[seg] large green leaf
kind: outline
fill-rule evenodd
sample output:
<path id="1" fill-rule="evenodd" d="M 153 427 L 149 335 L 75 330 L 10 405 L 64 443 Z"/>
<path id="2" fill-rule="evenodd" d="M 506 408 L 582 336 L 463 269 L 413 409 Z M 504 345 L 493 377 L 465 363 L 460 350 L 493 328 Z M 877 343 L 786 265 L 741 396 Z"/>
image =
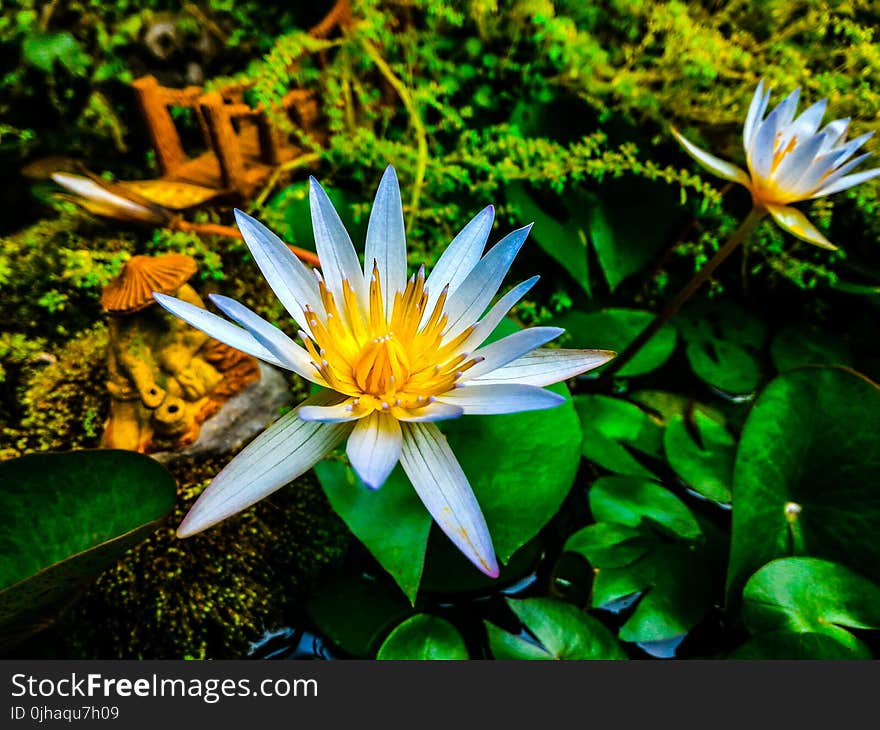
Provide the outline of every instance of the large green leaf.
<path id="1" fill-rule="evenodd" d="M 755 634 L 784 631 L 803 634 L 821 634 L 832 638 L 851 652 L 859 656 L 871 655 L 864 644 L 845 628 L 866 629 L 880 629 L 880 588 L 869 580 L 841 565 L 829 561 L 805 557 L 775 559 L 755 573 L 748 581 L 743 591 L 743 618 L 750 631 Z"/>
<path id="2" fill-rule="evenodd" d="M 535 223 L 531 236 L 546 253 L 564 268 L 589 296 L 591 292 L 590 288 L 585 231 L 578 221 L 567 216 L 565 221 L 561 222 L 546 212 L 538 203 L 523 183 L 510 183 L 505 188 L 505 198 L 516 208 L 519 220 L 529 220 Z"/>
<path id="3" fill-rule="evenodd" d="M 863 645 L 855 648 L 847 647 L 828 635 L 819 633 L 799 633 L 784 630 L 767 632 L 751 638 L 727 657 L 738 660 L 765 660 L 769 659 L 780 660 L 825 660 L 870 659 L 872 653 Z"/>
<path id="4" fill-rule="evenodd" d="M 759 396 L 745 424 L 737 452 L 733 485 L 733 526 L 728 578 L 728 597 L 734 601 L 749 575 L 772 559 L 800 553 L 838 561 L 874 579 L 880 579 L 880 543 L 874 538 L 880 531 L 880 390 L 875 383 L 852 371 L 835 367 L 810 367 L 786 372 L 774 379 Z"/>
<path id="5" fill-rule="evenodd" d="M 686 344 L 686 354 L 692 369 L 702 380 L 723 391 L 736 394 L 745 394 L 753 392 L 759 384 L 761 373 L 758 353 L 766 335 L 766 328 L 761 321 L 744 310 L 726 301 L 715 300 L 694 305 L 678 315 L 675 320 L 682 337 Z"/>
<path id="6" fill-rule="evenodd" d="M 49 454 L 34 454 L 0 463 L 0 601 L 0 640 L 27 633 L 43 626 L 52 608 L 67 599 L 72 592 L 112 564 L 128 549 L 149 535 L 173 507 L 176 494 L 174 479 L 156 460 L 133 452 L 117 450 L 97 450 Z"/>
<path id="7" fill-rule="evenodd" d="M 505 564 L 517 550 L 534 537 L 556 512 L 570 489 L 580 461 L 581 432 L 576 413 L 564 385 L 560 384 L 550 389 L 567 397 L 566 403 L 552 409 L 508 415 L 463 418 L 441 423 L 442 429 L 468 478 L 484 513 L 498 558 Z M 431 521 L 401 469 L 397 468 L 379 490 L 370 493 L 345 466 L 327 460 L 316 466 L 316 472 L 334 508 L 354 533 L 398 583 L 405 594 L 414 602 L 421 578 Z M 493 335 L 498 338 L 516 330 L 516 324 L 505 320 Z"/>
<path id="8" fill-rule="evenodd" d="M 395 627 L 380 647 L 376 658 L 380 660 L 467 660 L 469 656 L 462 636 L 453 625 L 444 619 L 426 614 L 416 614 Z"/>
<path id="9" fill-rule="evenodd" d="M 723 425 L 703 412 L 695 409 L 690 413 L 687 422 L 683 415 L 676 415 L 669 421 L 664 436 L 664 446 L 669 465 L 688 486 L 709 499 L 727 503 L 731 502 L 731 490 L 735 453 L 735 440 Z"/>
<path id="10" fill-rule="evenodd" d="M 610 290 L 614 291 L 625 278 L 641 270 L 670 241 L 679 213 L 678 202 L 672 189 L 667 185 L 641 178 L 629 177 L 607 180 L 591 205 L 585 206 L 590 237 Z"/>
<path id="11" fill-rule="evenodd" d="M 362 575 L 344 575 L 323 583 L 310 598 L 307 606 L 308 614 L 321 633 L 346 652 L 357 658 L 365 659 L 373 657 L 391 628 L 411 615 L 412 607 L 393 585 L 387 585 Z"/>
<path id="12" fill-rule="evenodd" d="M 653 478 L 654 474 L 632 452 L 657 458 L 661 457 L 663 429 L 654 417 L 637 405 L 618 398 L 598 395 L 578 395 L 573 400 L 583 431 L 582 453 L 586 458 L 608 470 L 618 473 Z"/>
<path id="13" fill-rule="evenodd" d="M 45 32 L 33 33 L 25 37 L 22 46 L 22 57 L 29 64 L 48 74 L 52 72 L 56 60 L 74 76 L 85 76 L 90 64 L 90 58 L 79 43 L 70 32 Z"/>
<path id="14" fill-rule="evenodd" d="M 507 599 L 507 603 L 522 623 L 539 642 L 538 646 L 524 638 L 504 632 L 491 624 L 486 624 L 493 656 L 497 659 L 624 660 L 627 656 L 609 630 L 598 620 L 573 605 L 557 600 L 541 598 L 531 598 L 522 600 Z"/>
<path id="15" fill-rule="evenodd" d="M 585 556 L 597 571 L 594 582 L 592 603 L 595 608 L 609 607 L 622 600 L 642 594 L 634 611 L 620 629 L 621 640 L 638 643 L 664 641 L 683 636 L 703 617 L 711 604 L 719 553 L 714 534 L 705 532 L 688 508 L 674 495 L 657 483 L 632 477 L 605 477 L 592 484 L 590 491 L 590 506 L 597 523 L 584 528 L 569 538 L 564 548 Z"/>
<path id="16" fill-rule="evenodd" d="M 654 313 L 632 309 L 609 308 L 589 313 L 574 311 L 562 315 L 556 323 L 570 334 L 571 347 L 605 349 L 621 352 L 654 320 Z M 674 352 L 676 341 L 676 332 L 672 324 L 667 324 L 616 374 L 622 377 L 629 377 L 646 374 L 662 366 Z"/>

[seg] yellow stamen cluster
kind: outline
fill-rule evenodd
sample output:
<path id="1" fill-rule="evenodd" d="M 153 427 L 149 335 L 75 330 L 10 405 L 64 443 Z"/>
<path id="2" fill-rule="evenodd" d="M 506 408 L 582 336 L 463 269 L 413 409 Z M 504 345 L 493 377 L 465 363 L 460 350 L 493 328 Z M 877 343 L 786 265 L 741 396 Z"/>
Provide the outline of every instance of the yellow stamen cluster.
<path id="1" fill-rule="evenodd" d="M 422 324 L 429 299 L 423 269 L 410 278 L 404 291 L 395 293 L 390 315 L 385 314 L 379 270 L 375 262 L 369 288 L 368 312 L 363 310 L 348 280 L 342 282 L 343 301 L 341 308 L 323 280 L 319 280 L 319 290 L 326 317 L 322 316 L 309 306 L 304 309 L 312 334 L 300 334 L 318 372 L 328 387 L 349 397 L 348 407 L 354 416 L 364 416 L 373 411 L 385 411 L 396 417 L 412 417 L 443 393 L 450 391 L 466 371 L 481 360 L 459 351 L 473 330 L 473 326 L 446 342 L 443 336 L 449 320 L 444 311 L 449 287 L 443 290 L 426 321 Z"/>

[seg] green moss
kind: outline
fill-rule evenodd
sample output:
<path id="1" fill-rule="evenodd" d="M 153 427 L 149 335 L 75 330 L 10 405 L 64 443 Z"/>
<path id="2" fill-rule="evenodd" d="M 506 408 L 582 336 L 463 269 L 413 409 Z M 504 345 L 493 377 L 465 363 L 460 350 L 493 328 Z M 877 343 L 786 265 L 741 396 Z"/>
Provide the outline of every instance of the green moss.
<path id="1" fill-rule="evenodd" d="M 302 598 L 322 569 L 340 560 L 347 546 L 347 531 L 332 512 L 319 486 L 309 477 L 301 479 L 250 509 L 195 537 L 180 541 L 173 532 L 198 494 L 224 464 L 224 459 L 182 462 L 171 468 L 181 486 L 179 502 L 167 523 L 102 576 L 59 626 L 73 655 L 88 658 L 239 658 L 246 655 L 250 645 L 268 630 L 298 623 Z"/>

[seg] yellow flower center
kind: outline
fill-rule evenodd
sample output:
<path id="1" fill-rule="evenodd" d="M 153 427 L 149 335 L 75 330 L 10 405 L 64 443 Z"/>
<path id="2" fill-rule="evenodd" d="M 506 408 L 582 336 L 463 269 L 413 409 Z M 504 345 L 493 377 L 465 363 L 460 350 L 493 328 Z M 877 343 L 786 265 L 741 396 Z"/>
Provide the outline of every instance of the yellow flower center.
<path id="1" fill-rule="evenodd" d="M 797 146 L 797 135 L 793 135 L 783 144 L 782 132 L 777 134 L 774 144 L 774 152 L 769 175 L 765 178 L 759 178 L 752 174 L 751 192 L 756 203 L 771 204 L 787 204 L 798 199 L 798 196 L 782 187 L 774 177 L 783 161 Z"/>
<path id="2" fill-rule="evenodd" d="M 399 416 L 407 416 L 431 403 L 435 397 L 452 389 L 463 373 L 479 361 L 460 350 L 474 328 L 471 327 L 445 342 L 448 318 L 444 311 L 449 287 L 441 293 L 429 315 L 425 317 L 429 298 L 423 269 L 410 279 L 404 291 L 395 293 L 390 314 L 385 314 L 378 266 L 374 265 L 367 308 L 362 307 L 348 281 L 342 281 L 342 307 L 323 281 L 319 281 L 319 289 L 326 316 L 321 316 L 310 306 L 305 309 L 312 334 L 300 333 L 315 367 L 328 387 L 351 398 L 350 405 L 355 415 L 366 415 L 376 409 Z"/>

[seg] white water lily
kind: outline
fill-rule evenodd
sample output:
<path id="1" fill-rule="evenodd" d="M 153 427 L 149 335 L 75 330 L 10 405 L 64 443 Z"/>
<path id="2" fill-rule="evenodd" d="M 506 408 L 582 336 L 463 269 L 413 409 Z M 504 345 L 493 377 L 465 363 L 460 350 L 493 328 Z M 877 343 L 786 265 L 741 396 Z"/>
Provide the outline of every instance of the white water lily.
<path id="1" fill-rule="evenodd" d="M 604 364 L 615 355 L 609 351 L 545 349 L 541 347 L 564 331 L 550 326 L 526 329 L 484 346 L 484 341 L 537 280 L 536 276 L 514 287 L 489 308 L 531 226 L 510 233 L 483 255 L 495 213 L 491 205 L 476 215 L 454 239 L 427 278 L 423 267 L 407 278 L 406 245 L 401 198 L 395 171 L 389 166 L 381 181 L 369 219 L 363 270 L 348 233 L 323 188 L 312 178 L 310 182 L 310 208 L 321 272 L 308 270 L 276 235 L 245 213 L 235 211 L 241 233 L 268 283 L 298 325 L 304 347 L 236 301 L 219 295 L 210 299 L 232 322 L 185 302 L 157 293 L 153 296 L 167 310 L 216 339 L 294 373 L 325 388 L 273 424 L 229 463 L 205 490 L 179 527 L 178 536 L 190 536 L 248 507 L 301 475 L 347 438 L 347 454 L 354 470 L 369 488 L 380 488 L 399 461 L 430 514 L 452 541 L 481 571 L 494 578 L 500 572 L 486 523 L 467 478 L 435 422 L 470 414 L 486 415 L 552 408 L 565 399 L 542 388 Z"/>
<path id="2" fill-rule="evenodd" d="M 765 91 L 761 80 L 754 94 L 744 126 L 743 136 L 748 172 L 699 148 L 673 129 L 673 133 L 689 155 L 714 175 L 743 185 L 750 190 L 756 209 L 768 211 L 783 229 L 802 240 L 830 249 L 836 248 L 802 213 L 789 204 L 834 194 L 880 175 L 880 168 L 849 174 L 857 166 L 867 158 L 870 153 L 853 156 L 873 133 L 867 133 L 846 142 L 849 119 L 833 120 L 820 129 L 828 100 L 818 101 L 795 118 L 800 90 L 796 90 L 782 101 L 765 117 L 770 98 L 770 90 Z"/>

